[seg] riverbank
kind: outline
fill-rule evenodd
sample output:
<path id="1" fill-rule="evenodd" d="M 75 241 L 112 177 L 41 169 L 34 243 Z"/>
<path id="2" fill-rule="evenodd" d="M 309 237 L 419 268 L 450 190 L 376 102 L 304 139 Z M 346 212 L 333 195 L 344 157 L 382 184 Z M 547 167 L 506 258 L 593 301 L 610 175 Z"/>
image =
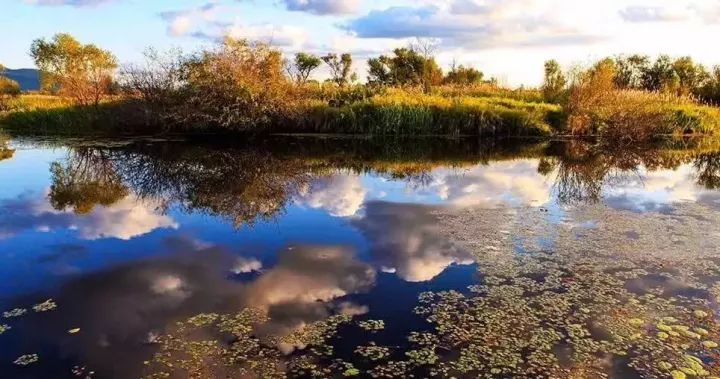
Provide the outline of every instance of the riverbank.
<path id="1" fill-rule="evenodd" d="M 557 104 L 544 103 L 525 94 L 517 96 L 511 91 L 490 93 L 471 89 L 463 91 L 442 89 L 429 94 L 392 88 L 381 93 L 358 96 L 337 96 L 330 98 L 314 95 L 288 106 L 289 110 L 254 127 L 240 124 L 236 126 L 219 126 L 188 117 L 182 120 L 167 115 L 165 110 L 151 111 L 141 100 L 129 98 L 113 98 L 92 106 L 77 106 L 69 99 L 57 96 L 26 94 L 11 100 L 8 111 L 0 114 L 0 128 L 20 134 L 81 136 L 106 135 L 143 135 L 221 133 L 311 133 L 398 136 L 434 135 L 441 136 L 517 137 L 598 136 L 612 141 L 635 142 L 671 135 L 716 135 L 720 129 L 720 109 L 695 103 L 689 100 L 636 91 L 618 91 L 612 99 L 576 111 Z"/>

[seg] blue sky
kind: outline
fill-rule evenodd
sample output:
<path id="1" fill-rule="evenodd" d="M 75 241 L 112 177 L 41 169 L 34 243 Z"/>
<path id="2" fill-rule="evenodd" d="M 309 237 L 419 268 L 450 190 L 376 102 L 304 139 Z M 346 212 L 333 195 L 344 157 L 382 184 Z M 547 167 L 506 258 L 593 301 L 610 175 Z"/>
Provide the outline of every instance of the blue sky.
<path id="1" fill-rule="evenodd" d="M 691 55 L 707 65 L 720 64 L 720 50 L 711 47 L 712 41 L 720 35 L 720 0 L 608 0 L 600 1 L 548 0 L 219 0 L 210 1 L 171 0 L 2 0 L 0 23 L 3 29 L 0 53 L 0 63 L 12 68 L 33 67 L 27 52 L 32 39 L 51 36 L 58 32 L 69 32 L 84 42 L 91 42 L 113 51 L 123 63 L 137 61 L 146 47 L 191 49 L 209 44 L 224 35 L 269 41 L 291 54 L 301 49 L 318 53 L 351 51 L 356 56 L 358 75 L 364 77 L 364 59 L 407 44 L 419 36 L 436 42 L 438 59 L 443 66 L 449 67 L 452 62 L 474 66 L 510 85 L 537 84 L 542 77 L 542 61 L 556 57 L 564 66 L 587 62 L 605 55 L 637 52 L 651 54 Z"/>

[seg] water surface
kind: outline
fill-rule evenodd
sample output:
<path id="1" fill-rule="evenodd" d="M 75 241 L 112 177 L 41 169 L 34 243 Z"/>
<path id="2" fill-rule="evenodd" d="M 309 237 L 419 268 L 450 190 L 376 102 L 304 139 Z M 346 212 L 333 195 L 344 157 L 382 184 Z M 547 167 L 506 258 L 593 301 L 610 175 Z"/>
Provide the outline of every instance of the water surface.
<path id="1" fill-rule="evenodd" d="M 720 228 L 715 219 L 720 213 L 720 154 L 712 141 L 681 141 L 658 146 L 614 151 L 583 142 L 424 140 L 401 141 L 311 138 L 276 138 L 262 141 L 192 142 L 177 140 L 52 141 L 15 138 L 4 143 L 0 164 L 0 309 L 9 312 L 0 322 L 0 372 L 2 377 L 94 377 L 98 378 L 244 376 L 342 377 L 347 376 L 403 377 L 408 374 L 465 377 L 487 376 L 650 377 L 685 369 L 717 374 L 715 341 L 720 342 L 714 318 Z M 668 316 L 697 335 L 658 337 Z M 576 305 L 558 313 L 535 310 L 566 303 Z M 618 312 L 611 326 L 600 316 Z M 584 267 L 607 276 L 581 275 Z M 465 327 L 475 338 L 448 326 Z M 670 261 L 689 270 L 668 268 Z M 695 368 L 689 355 L 703 361 Z M 671 301 L 645 299 L 648 294 Z"/>

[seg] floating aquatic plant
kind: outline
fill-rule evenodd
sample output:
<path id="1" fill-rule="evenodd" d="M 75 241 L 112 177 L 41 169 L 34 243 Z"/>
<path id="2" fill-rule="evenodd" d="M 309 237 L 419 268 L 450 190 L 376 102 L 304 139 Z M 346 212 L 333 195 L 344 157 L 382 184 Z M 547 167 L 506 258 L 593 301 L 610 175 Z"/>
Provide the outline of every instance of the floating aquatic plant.
<path id="1" fill-rule="evenodd" d="M 13 363 L 20 366 L 27 366 L 31 364 L 35 363 L 39 360 L 39 356 L 36 354 L 26 354 L 28 355 L 23 355 L 17 358 Z"/>
<path id="2" fill-rule="evenodd" d="M 45 312 L 53 310 L 57 308 L 57 304 L 51 299 L 49 299 L 45 301 L 45 302 L 37 304 L 33 306 L 33 310 L 36 312 Z"/>
<path id="3" fill-rule="evenodd" d="M 27 313 L 27 309 L 21 308 L 16 308 L 14 309 L 9 311 L 3 312 L 3 317 L 6 318 L 13 318 L 22 316 L 26 314 Z"/>

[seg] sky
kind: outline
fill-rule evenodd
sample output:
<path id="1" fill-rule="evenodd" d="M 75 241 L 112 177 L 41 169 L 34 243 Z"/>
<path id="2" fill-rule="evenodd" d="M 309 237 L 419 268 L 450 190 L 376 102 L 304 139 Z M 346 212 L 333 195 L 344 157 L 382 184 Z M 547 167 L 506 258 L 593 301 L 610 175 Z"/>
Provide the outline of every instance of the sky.
<path id="1" fill-rule="evenodd" d="M 139 62 L 146 48 L 191 50 L 213 44 L 224 35 L 270 42 L 288 54 L 306 50 L 317 54 L 351 52 L 355 56 L 357 75 L 364 78 L 367 58 L 390 52 L 393 48 L 406 46 L 419 38 L 434 42 L 438 62 L 447 70 L 453 63 L 476 67 L 506 85 L 537 85 L 542 81 L 543 61 L 556 58 L 564 67 L 587 63 L 608 55 L 641 53 L 653 56 L 664 53 L 674 56 L 689 55 L 707 66 L 720 64 L 720 50 L 716 46 L 720 36 L 720 0 L 358 0 L 14 0 L 0 0 L 0 63 L 11 68 L 34 67 L 27 50 L 35 38 L 47 38 L 58 32 L 70 33 L 84 43 L 94 43 L 115 53 L 122 63 Z"/>

